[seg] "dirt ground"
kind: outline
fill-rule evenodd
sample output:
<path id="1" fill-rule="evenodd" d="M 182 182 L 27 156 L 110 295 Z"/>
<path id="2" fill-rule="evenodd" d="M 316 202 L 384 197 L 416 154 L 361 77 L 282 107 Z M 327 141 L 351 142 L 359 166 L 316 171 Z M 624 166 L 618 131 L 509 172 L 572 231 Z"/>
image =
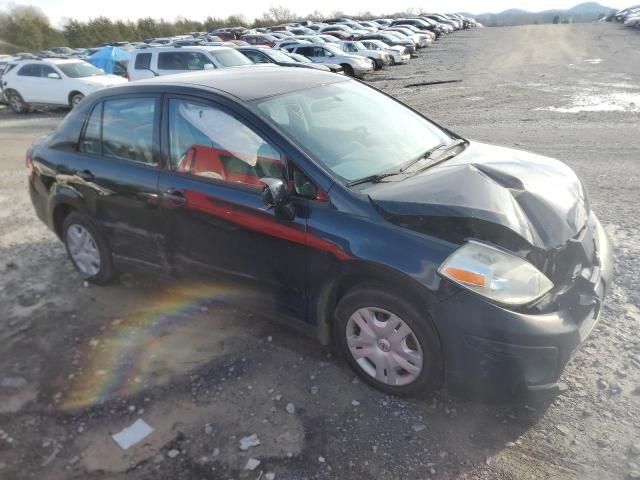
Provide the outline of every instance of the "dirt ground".
<path id="1" fill-rule="evenodd" d="M 18 117 L 0 108 L 0 479 L 225 479 L 229 478 L 276 479 L 523 479 L 527 478 L 602 479 L 640 478 L 640 243 L 638 239 L 640 134 L 640 34 L 609 23 L 480 29 L 449 35 L 408 65 L 388 69 L 371 77 L 371 84 L 397 96 L 439 122 L 472 139 L 530 150 L 564 160 L 581 175 L 592 204 L 615 244 L 616 279 L 596 330 L 564 372 L 564 392 L 548 406 L 487 404 L 451 397 L 443 391 L 425 400 L 403 400 L 386 396 L 357 381 L 343 362 L 314 341 L 242 311 L 236 306 L 243 293 L 224 286 L 170 282 L 139 274 L 125 274 L 119 283 L 106 287 L 85 286 L 71 266 L 60 243 L 36 218 L 25 190 L 24 152 L 33 139 L 57 126 L 64 113 L 38 113 Z M 110 436 L 140 418 L 155 430 L 143 441 L 123 452 Z M 240 439 L 256 433 L 260 444 L 241 451 Z M 261 462 L 253 471 L 245 468 L 250 458 Z M 414 85 L 434 81 L 452 81 L 437 85 Z"/>

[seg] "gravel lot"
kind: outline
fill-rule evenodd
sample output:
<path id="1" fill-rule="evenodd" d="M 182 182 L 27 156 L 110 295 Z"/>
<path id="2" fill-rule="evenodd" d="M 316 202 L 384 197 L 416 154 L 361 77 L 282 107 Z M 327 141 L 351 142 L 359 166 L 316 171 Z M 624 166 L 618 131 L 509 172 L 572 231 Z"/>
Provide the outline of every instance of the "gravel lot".
<path id="1" fill-rule="evenodd" d="M 450 397 L 443 391 L 424 401 L 390 398 L 356 381 L 346 365 L 313 341 L 237 309 L 232 301 L 240 295 L 222 285 L 177 284 L 139 274 L 124 275 L 120 283 L 107 287 L 85 286 L 72 268 L 59 241 L 36 219 L 26 193 L 23 154 L 34 138 L 56 126 L 64 113 L 40 113 L 16 117 L 0 107 L 0 479 L 160 479 L 223 478 L 278 479 L 405 479 L 640 478 L 640 246 L 637 223 L 640 216 L 639 160 L 640 118 L 640 34 L 609 23 L 476 29 L 448 36 L 411 63 L 374 74 L 372 84 L 399 97 L 437 121 L 470 138 L 546 154 L 564 160 L 582 176 L 594 207 L 616 246 L 616 279 L 598 327 L 563 374 L 567 390 L 548 406 L 486 404 Z M 155 429 L 144 441 L 123 452 L 110 436 L 140 418 Z M 259 444 L 241 451 L 240 439 L 256 433 Z M 251 458 L 261 462 L 253 471 L 245 468 Z M 455 81 L 436 85 L 406 86 L 435 81 Z"/>

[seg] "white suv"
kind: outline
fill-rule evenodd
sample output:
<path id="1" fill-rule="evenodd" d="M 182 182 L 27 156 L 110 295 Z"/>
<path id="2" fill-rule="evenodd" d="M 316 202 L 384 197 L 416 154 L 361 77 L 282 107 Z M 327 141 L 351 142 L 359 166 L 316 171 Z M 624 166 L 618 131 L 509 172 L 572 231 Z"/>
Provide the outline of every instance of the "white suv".
<path id="1" fill-rule="evenodd" d="M 26 113 L 35 105 L 50 106 L 62 106 L 73 108 L 86 96 L 99 89 L 126 82 L 125 78 L 106 74 L 100 69 L 84 61 L 75 59 L 37 59 L 33 60 L 22 60 L 9 63 L 2 77 L 2 92 L 5 99 L 15 113 Z"/>
<path id="2" fill-rule="evenodd" d="M 192 47 L 155 47 L 138 50 L 130 55 L 127 71 L 127 75 L 130 80 L 136 80 L 193 71 L 254 64 L 241 53 L 232 48 L 226 47 L 190 46 Z"/>

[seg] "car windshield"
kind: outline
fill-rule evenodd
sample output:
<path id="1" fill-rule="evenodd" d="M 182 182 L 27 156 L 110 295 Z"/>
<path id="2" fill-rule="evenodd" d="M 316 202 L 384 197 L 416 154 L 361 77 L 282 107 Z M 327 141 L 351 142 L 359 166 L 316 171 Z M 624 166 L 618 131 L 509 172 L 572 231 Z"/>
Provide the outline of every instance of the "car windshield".
<path id="1" fill-rule="evenodd" d="M 358 49 L 356 50 L 361 50 L 366 49 L 365 45 L 361 42 L 360 41 L 356 41 L 352 44 Z"/>
<path id="2" fill-rule="evenodd" d="M 228 67 L 244 65 L 250 65 L 252 64 L 251 60 L 250 60 L 241 53 L 230 48 L 223 50 L 211 50 L 210 53 L 217 61 L 221 65 L 224 67 Z"/>
<path id="3" fill-rule="evenodd" d="M 67 63 L 59 64 L 56 66 L 67 76 L 71 78 L 81 78 L 102 75 L 106 74 L 104 72 L 91 64 L 84 62 L 75 62 L 71 63 Z"/>
<path id="4" fill-rule="evenodd" d="M 257 101 L 257 107 L 268 120 L 284 131 L 317 160 L 346 182 L 386 171 L 396 170 L 436 145 L 450 141 L 449 135 L 426 119 L 389 97 L 355 81 L 345 81 Z"/>
<path id="5" fill-rule="evenodd" d="M 295 60 L 301 63 L 313 63 L 311 60 L 306 57 L 302 55 L 290 52 L 286 55 L 288 55 Z"/>
<path id="6" fill-rule="evenodd" d="M 338 47 L 331 44 L 325 44 L 324 47 L 332 53 L 340 56 L 345 54 L 345 52 L 341 49 Z"/>
<path id="7" fill-rule="evenodd" d="M 386 49 L 390 48 L 389 45 L 386 44 L 380 40 L 371 40 L 370 42 L 371 44 L 376 46 L 379 49 Z"/>
<path id="8" fill-rule="evenodd" d="M 296 63 L 295 60 L 294 60 L 287 55 L 282 52 L 278 50 L 270 50 L 266 53 L 275 61 L 281 63 Z"/>

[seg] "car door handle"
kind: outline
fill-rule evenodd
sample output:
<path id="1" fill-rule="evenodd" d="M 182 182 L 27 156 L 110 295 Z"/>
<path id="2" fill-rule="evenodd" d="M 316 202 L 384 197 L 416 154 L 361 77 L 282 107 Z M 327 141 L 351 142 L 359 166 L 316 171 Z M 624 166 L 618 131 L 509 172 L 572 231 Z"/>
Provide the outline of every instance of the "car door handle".
<path id="1" fill-rule="evenodd" d="M 93 181 L 95 178 L 94 174 L 89 170 L 85 169 L 86 170 L 78 171 L 74 174 L 85 181 Z"/>
<path id="2" fill-rule="evenodd" d="M 169 188 L 163 195 L 164 198 L 168 206 L 177 207 L 183 206 L 187 204 L 187 199 L 185 196 L 183 191 L 177 189 Z"/>

